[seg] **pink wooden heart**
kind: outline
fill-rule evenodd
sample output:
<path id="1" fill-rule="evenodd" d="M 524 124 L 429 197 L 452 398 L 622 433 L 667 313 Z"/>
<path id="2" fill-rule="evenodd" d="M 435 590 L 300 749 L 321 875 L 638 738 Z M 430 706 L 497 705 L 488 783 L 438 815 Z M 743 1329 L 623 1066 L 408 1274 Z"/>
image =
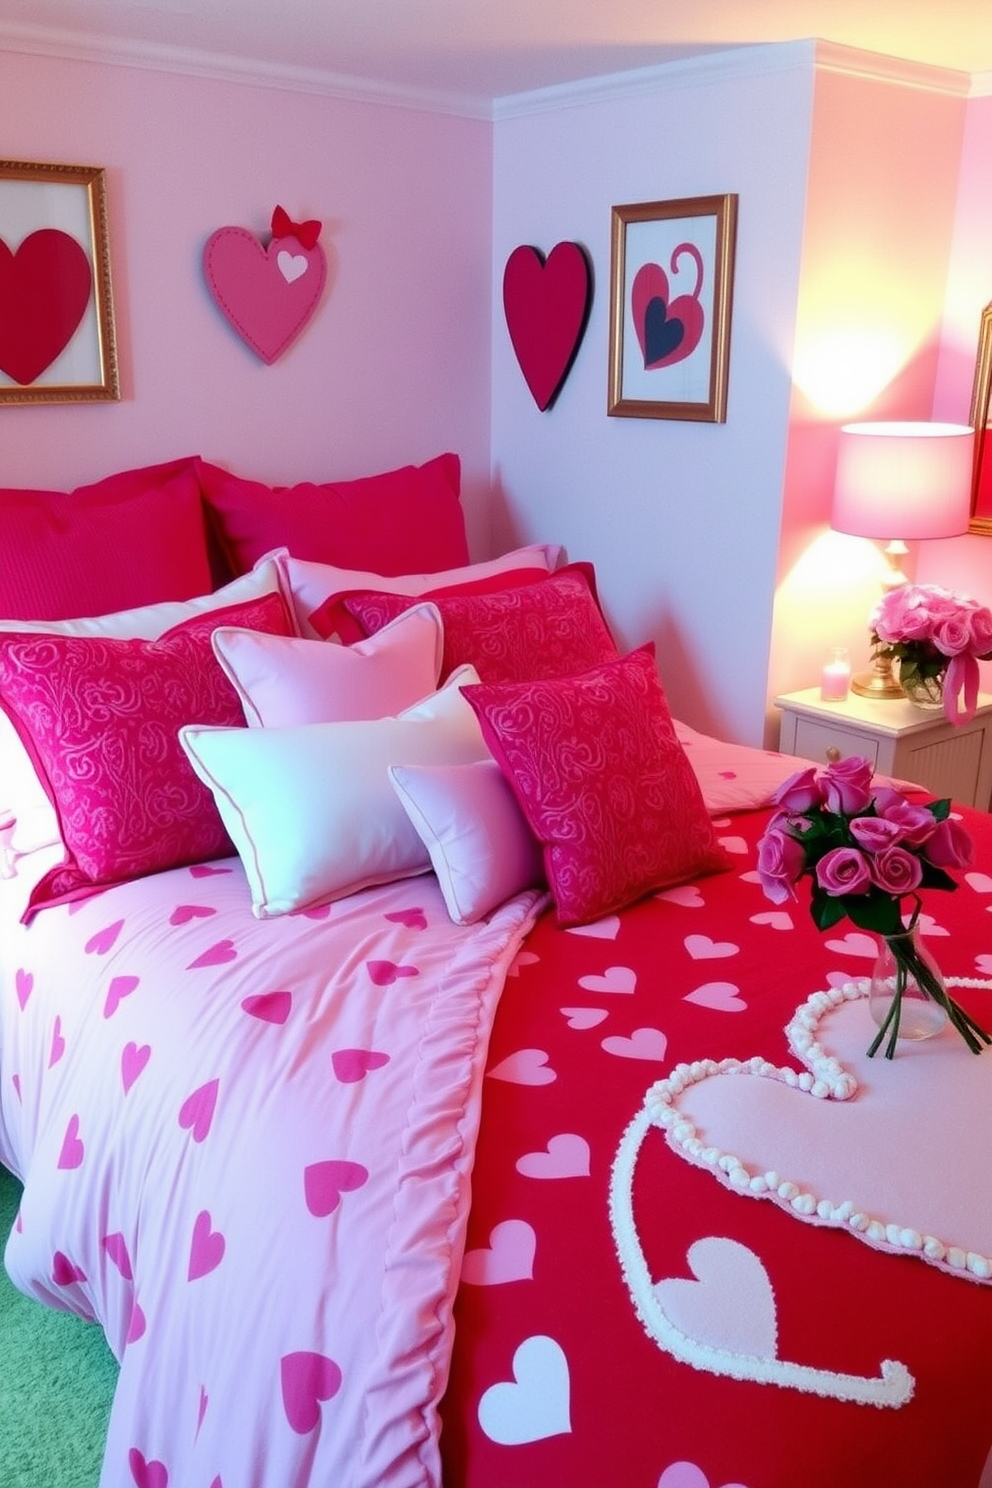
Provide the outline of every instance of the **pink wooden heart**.
<path id="1" fill-rule="evenodd" d="M 529 390 L 541 412 L 551 405 L 563 385 L 583 338 L 592 299 L 592 283 L 589 262 L 583 248 L 575 242 L 560 242 L 545 259 L 539 249 L 523 244 L 511 253 L 504 268 L 503 285 L 504 310 L 511 342 Z"/>
<path id="2" fill-rule="evenodd" d="M 83 317 L 91 295 L 92 277 L 89 261 L 83 247 L 67 233 L 46 227 L 27 236 L 15 252 L 0 238 L 0 370 L 20 385 L 32 384 L 69 344 Z"/>
<path id="3" fill-rule="evenodd" d="M 230 226 L 217 229 L 208 239 L 203 252 L 203 268 L 208 287 L 223 316 L 247 345 L 266 363 L 271 365 L 290 345 L 314 314 L 324 289 L 327 275 L 326 257 L 319 242 L 306 249 L 295 237 L 273 237 L 266 249 L 247 229 Z"/>

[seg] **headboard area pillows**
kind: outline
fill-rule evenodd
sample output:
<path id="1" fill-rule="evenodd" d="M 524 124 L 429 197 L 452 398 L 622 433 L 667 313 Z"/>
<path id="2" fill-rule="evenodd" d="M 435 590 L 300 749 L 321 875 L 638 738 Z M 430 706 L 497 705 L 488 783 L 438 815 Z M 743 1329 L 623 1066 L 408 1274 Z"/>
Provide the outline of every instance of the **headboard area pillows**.
<path id="1" fill-rule="evenodd" d="M 60 620 L 76 616 L 96 615 L 171 600 L 185 600 L 212 588 L 205 523 L 194 456 L 165 464 L 123 472 L 70 492 L 0 489 L 0 618 L 24 620 Z"/>
<path id="2" fill-rule="evenodd" d="M 460 460 L 454 453 L 446 453 L 420 466 L 411 465 L 377 475 L 347 481 L 276 487 L 241 478 L 203 460 L 198 461 L 198 478 L 213 529 L 233 574 L 246 573 L 264 554 L 283 546 L 296 558 L 389 575 L 443 569 L 466 564 L 469 558 L 460 493 Z"/>
<path id="3" fill-rule="evenodd" d="M 0 701 L 54 804 L 65 852 L 63 863 L 47 872 L 31 891 L 25 919 L 42 906 L 86 895 L 95 889 L 154 872 L 228 854 L 233 850 L 209 791 L 197 779 L 178 740 L 179 728 L 192 721 L 245 729 L 239 697 L 213 656 L 210 637 L 218 622 L 286 634 L 292 630 L 288 605 L 278 591 L 217 612 L 193 616 L 154 641 L 10 631 L 0 634 Z"/>
<path id="4" fill-rule="evenodd" d="M 514 791 L 529 827 L 544 849 L 544 865 L 561 926 L 575 926 L 601 919 L 649 893 L 731 866 L 726 853 L 717 840 L 695 775 L 677 738 L 650 646 L 576 676 L 465 688 L 465 696 L 476 711 L 486 741 Z"/>

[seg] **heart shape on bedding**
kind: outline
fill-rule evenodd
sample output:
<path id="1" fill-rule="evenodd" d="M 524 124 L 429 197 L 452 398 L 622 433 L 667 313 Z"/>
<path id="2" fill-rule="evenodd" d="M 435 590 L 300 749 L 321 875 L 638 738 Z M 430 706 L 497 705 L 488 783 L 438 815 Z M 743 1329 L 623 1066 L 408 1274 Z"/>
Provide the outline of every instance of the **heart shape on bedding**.
<path id="1" fill-rule="evenodd" d="M 992 1180 L 983 1143 L 974 1137 L 992 1123 L 992 1063 L 972 1056 L 949 1027 L 925 1043 L 902 1042 L 894 1060 L 868 1059 L 865 1047 L 872 1027 L 866 1009 L 867 983 L 863 980 L 815 994 L 797 1011 L 787 1030 L 790 1046 L 806 1069 L 780 1068 L 763 1059 L 703 1061 L 677 1068 L 648 1092 L 644 1107 L 676 1153 L 710 1172 L 730 1190 L 771 1200 L 788 1213 L 807 1222 L 841 1228 L 880 1250 L 918 1257 L 950 1273 L 979 1282 L 992 1282 Z"/>

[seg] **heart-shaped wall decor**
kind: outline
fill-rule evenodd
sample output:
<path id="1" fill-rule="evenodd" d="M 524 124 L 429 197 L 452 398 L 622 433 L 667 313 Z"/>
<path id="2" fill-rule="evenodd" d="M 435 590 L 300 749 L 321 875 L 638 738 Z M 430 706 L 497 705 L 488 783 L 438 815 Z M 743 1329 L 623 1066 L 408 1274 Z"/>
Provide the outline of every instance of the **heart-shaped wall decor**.
<path id="1" fill-rule="evenodd" d="M 23 387 L 32 384 L 56 359 L 72 339 L 86 311 L 92 288 L 92 271 L 84 248 L 66 232 L 45 228 L 29 234 L 15 252 L 0 238 L 0 370 Z"/>
<path id="2" fill-rule="evenodd" d="M 592 302 L 592 268 L 583 248 L 576 242 L 560 242 L 546 257 L 536 248 L 525 244 L 513 250 L 505 266 L 503 280 L 504 311 L 511 342 L 527 385 L 541 412 L 550 407 L 563 385 L 581 343 Z"/>
<path id="3" fill-rule="evenodd" d="M 672 296 L 668 276 L 663 268 L 655 263 L 644 263 L 635 275 L 631 291 L 631 312 L 646 372 L 684 361 L 694 351 L 702 336 L 705 319 L 699 297 L 703 280 L 703 264 L 700 252 L 692 243 L 682 243 L 673 251 L 670 264 L 673 279 L 678 280 L 680 272 L 679 259 L 689 256 L 695 268 L 695 284 L 690 292 Z"/>
<path id="4" fill-rule="evenodd" d="M 241 338 L 266 364 L 272 364 L 285 352 L 315 313 L 327 279 L 326 257 L 316 238 L 320 223 L 293 224 L 278 206 L 273 215 L 273 236 L 266 247 L 248 229 L 232 226 L 220 227 L 208 239 L 203 252 L 203 269 L 209 290 L 224 317 Z"/>

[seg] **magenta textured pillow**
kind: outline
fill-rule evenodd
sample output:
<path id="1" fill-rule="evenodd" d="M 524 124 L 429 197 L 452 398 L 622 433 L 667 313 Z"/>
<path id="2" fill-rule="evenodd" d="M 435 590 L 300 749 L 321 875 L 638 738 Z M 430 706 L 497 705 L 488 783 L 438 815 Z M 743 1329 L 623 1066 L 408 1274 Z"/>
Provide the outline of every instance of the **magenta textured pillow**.
<path id="1" fill-rule="evenodd" d="M 459 665 L 474 664 L 483 682 L 492 683 L 559 677 L 582 672 L 619 654 L 597 604 L 593 567 L 589 563 L 573 563 L 533 582 L 494 590 L 446 595 L 437 591 L 427 596 L 440 612 L 444 628 L 443 680 Z M 367 635 L 373 633 L 416 601 L 407 596 L 371 591 L 345 597 L 343 606 L 359 623 Z"/>
<path id="2" fill-rule="evenodd" d="M 21 620 L 52 620 L 95 615 L 208 593 L 212 586 L 205 525 L 194 456 L 171 463 L 123 472 L 69 493 L 34 490 L 0 490 L 0 617 Z"/>
<path id="3" fill-rule="evenodd" d="M 209 790 L 198 780 L 179 742 L 178 729 L 189 723 L 244 727 L 241 701 L 212 654 L 211 635 L 217 625 L 236 625 L 285 635 L 293 633 L 289 610 L 281 594 L 269 595 L 189 619 L 153 642 L 12 631 L 0 635 L 0 706 L 7 713 L 55 807 L 65 851 L 64 862 L 41 878 L 31 893 L 25 920 L 42 906 L 84 896 L 98 888 L 157 871 L 234 852 Z"/>
<path id="4" fill-rule="evenodd" d="M 488 746 L 510 782 L 533 833 L 543 845 L 545 868 L 560 924 L 567 927 L 597 920 L 652 892 L 729 866 L 729 858 L 717 841 L 695 776 L 677 739 L 650 646 L 578 676 L 502 685 L 472 685 L 462 689 L 478 716 Z"/>
<path id="5" fill-rule="evenodd" d="M 263 555 L 282 546 L 295 558 L 392 575 L 449 568 L 468 564 L 468 549 L 460 497 L 460 462 L 456 454 L 446 453 L 420 466 L 409 466 L 352 481 L 274 487 L 241 478 L 202 460 L 198 463 L 198 479 L 217 536 L 234 574 L 245 573 Z"/>

